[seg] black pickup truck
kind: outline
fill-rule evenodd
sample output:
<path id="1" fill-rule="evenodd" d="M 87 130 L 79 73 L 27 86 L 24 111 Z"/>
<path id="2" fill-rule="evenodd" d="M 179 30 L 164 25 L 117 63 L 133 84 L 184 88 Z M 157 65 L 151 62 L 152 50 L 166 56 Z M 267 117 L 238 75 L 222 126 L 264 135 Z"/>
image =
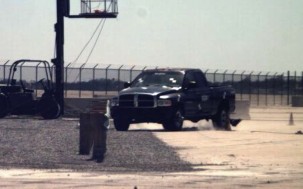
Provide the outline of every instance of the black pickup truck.
<path id="1" fill-rule="evenodd" d="M 212 121 L 215 128 L 226 130 L 231 130 L 231 124 L 235 123 L 231 120 L 230 115 L 235 109 L 235 90 L 229 86 L 213 86 L 209 85 L 203 72 L 198 69 L 156 69 L 152 70 L 145 70 L 140 74 L 130 83 L 125 83 L 124 89 L 118 93 L 120 94 L 111 100 L 111 116 L 113 119 L 116 130 L 121 131 L 127 131 L 131 123 L 153 122 L 162 124 L 165 130 L 174 131 L 182 130 L 183 120 L 189 120 L 195 122 L 204 119 Z"/>

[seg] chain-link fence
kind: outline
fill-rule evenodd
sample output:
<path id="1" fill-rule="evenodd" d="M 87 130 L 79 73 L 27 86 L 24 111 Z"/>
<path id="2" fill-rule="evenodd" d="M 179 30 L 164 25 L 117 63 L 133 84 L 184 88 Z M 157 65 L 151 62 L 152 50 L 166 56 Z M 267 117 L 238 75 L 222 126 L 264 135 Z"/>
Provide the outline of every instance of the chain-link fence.
<path id="1" fill-rule="evenodd" d="M 224 84 L 233 86 L 236 90 L 237 95 L 237 99 L 242 100 L 248 100 L 254 105 L 291 105 L 292 96 L 303 96 L 303 72 L 300 73 L 300 76 L 297 75 L 297 71 L 292 73 L 288 71 L 283 73 L 259 72 L 235 71 L 231 71 L 226 70 L 222 72 L 218 70 L 212 71 L 205 71 L 207 77 L 209 81 L 216 83 L 216 82 Z"/>
<path id="2" fill-rule="evenodd" d="M 237 71 L 223 70 L 203 70 L 207 78 L 210 83 L 219 83 L 225 85 L 232 85 L 236 91 L 238 100 L 249 100 L 252 105 L 290 105 L 293 96 L 303 96 L 303 72 L 291 72 L 287 71 L 282 73 L 260 72 Z M 123 87 L 124 82 L 132 80 L 145 69 L 155 69 L 156 67 L 121 65 L 110 65 L 96 64 L 92 66 L 84 64 L 77 66 L 72 66 L 71 64 L 67 64 L 64 69 L 65 97 L 74 98 L 89 98 L 101 96 L 109 96 L 116 95 Z M 17 75 L 22 77 L 26 84 L 34 88 L 36 95 L 41 95 L 42 90 L 41 86 L 37 84 L 39 80 L 43 78 L 44 70 L 40 65 L 21 65 Z M 10 66 L 14 61 L 0 61 L 0 84 L 3 85 L 7 82 Z M 54 66 L 52 66 L 52 73 L 54 73 Z"/>

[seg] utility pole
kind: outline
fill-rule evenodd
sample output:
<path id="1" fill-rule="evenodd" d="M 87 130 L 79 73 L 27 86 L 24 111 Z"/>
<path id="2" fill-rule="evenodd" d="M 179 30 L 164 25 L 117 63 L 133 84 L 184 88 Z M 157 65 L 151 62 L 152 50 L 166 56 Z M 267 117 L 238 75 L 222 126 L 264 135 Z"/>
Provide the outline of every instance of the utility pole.
<path id="1" fill-rule="evenodd" d="M 56 57 L 51 61 L 54 63 L 55 67 L 55 83 L 56 81 L 55 88 L 56 86 L 55 95 L 56 99 L 58 102 L 60 106 L 61 110 L 60 115 L 64 115 L 64 80 L 63 82 L 64 74 L 64 27 L 65 1 L 61 0 L 56 0 L 57 2 L 57 23 L 55 24 L 56 40 Z"/>

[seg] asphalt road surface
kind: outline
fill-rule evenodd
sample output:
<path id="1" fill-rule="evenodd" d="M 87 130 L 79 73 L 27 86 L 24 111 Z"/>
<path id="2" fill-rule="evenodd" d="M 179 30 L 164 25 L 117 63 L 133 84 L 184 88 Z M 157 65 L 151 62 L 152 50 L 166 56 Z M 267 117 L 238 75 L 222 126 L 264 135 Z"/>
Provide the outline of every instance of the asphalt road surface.
<path id="1" fill-rule="evenodd" d="M 104 162 L 100 163 L 86 161 L 90 156 L 78 156 L 78 126 L 76 120 L 60 120 L 52 121 L 45 125 L 42 120 L 22 119 L 0 119 L 0 188 L 7 188 L 139 188 L 254 188 L 303 188 L 303 108 L 290 108 L 281 107 L 269 109 L 255 108 L 250 110 L 251 120 L 244 120 L 230 132 L 213 130 L 211 123 L 204 121 L 197 123 L 186 122 L 184 132 L 163 132 L 161 125 L 155 124 L 144 124 L 132 125 L 129 132 L 117 132 L 111 129 L 108 134 L 108 152 Z M 293 125 L 289 125 L 291 112 L 293 116 Z"/>

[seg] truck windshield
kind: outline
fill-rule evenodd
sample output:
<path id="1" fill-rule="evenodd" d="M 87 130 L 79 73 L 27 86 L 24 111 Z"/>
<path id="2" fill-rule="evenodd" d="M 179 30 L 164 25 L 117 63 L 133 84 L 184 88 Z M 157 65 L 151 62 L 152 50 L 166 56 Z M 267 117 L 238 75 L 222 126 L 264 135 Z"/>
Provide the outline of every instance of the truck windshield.
<path id="1" fill-rule="evenodd" d="M 178 72 L 143 72 L 133 81 L 131 86 L 133 87 L 137 87 L 154 86 L 173 87 L 180 87 L 182 86 L 183 78 L 184 75 L 182 73 Z"/>

